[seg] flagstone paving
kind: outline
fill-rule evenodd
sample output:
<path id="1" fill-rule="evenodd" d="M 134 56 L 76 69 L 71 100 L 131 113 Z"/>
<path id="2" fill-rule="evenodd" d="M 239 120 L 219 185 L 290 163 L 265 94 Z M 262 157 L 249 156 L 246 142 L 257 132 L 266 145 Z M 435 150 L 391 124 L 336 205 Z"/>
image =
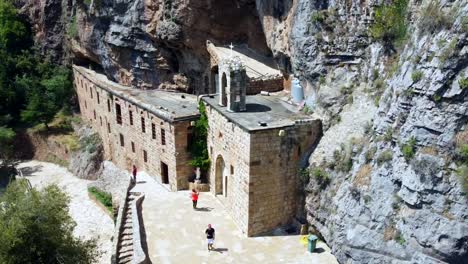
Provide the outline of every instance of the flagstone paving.
<path id="1" fill-rule="evenodd" d="M 338 263 L 325 243 L 319 242 L 317 246 L 319 253 L 308 253 L 305 245 L 301 244 L 299 235 L 272 236 L 253 237 L 249 238 L 242 234 L 217 198 L 209 193 L 201 193 L 198 204 L 199 210 L 193 210 L 189 191 L 170 192 L 165 186 L 161 185 L 143 172 L 138 174 L 138 182 L 132 191 L 145 192 L 145 198 L 142 204 L 142 213 L 149 256 L 152 263 L 249 263 L 309 263 L 332 264 Z M 216 229 L 215 251 L 208 252 L 206 242 L 204 231 L 209 223 Z"/>

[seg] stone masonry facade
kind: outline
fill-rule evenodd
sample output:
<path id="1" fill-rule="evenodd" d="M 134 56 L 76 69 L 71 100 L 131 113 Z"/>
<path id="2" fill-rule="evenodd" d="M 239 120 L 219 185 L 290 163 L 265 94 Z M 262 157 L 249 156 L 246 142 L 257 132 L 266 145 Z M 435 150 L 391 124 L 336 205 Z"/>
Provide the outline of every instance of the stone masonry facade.
<path id="1" fill-rule="evenodd" d="M 113 92 L 106 83 L 101 83 L 93 79 L 93 74 L 88 74 L 83 68 L 74 66 L 74 81 L 83 120 L 88 121 L 99 134 L 103 140 L 105 159 L 113 161 L 119 167 L 130 171 L 134 163 L 139 170 L 147 172 L 159 182 L 169 184 L 171 190 L 180 190 L 188 188 L 188 179 L 191 175 L 193 168 L 189 165 L 190 155 L 187 150 L 188 140 L 188 135 L 191 125 L 191 120 L 172 122 L 166 118 L 155 114 L 141 106 L 130 101 L 128 97 L 124 98 Z M 117 117 L 117 107 L 120 108 L 120 118 Z"/>
<path id="2" fill-rule="evenodd" d="M 212 163 L 210 175 L 211 192 L 218 197 L 227 209 L 240 229 L 248 236 L 256 236 L 267 232 L 277 227 L 291 223 L 295 214 L 298 198 L 297 194 L 299 185 L 298 170 L 299 162 L 301 158 L 320 136 L 321 130 L 320 121 L 311 121 L 297 124 L 293 126 L 253 131 L 248 131 L 241 127 L 208 104 L 206 109 L 209 123 L 208 142 L 208 151 Z"/>

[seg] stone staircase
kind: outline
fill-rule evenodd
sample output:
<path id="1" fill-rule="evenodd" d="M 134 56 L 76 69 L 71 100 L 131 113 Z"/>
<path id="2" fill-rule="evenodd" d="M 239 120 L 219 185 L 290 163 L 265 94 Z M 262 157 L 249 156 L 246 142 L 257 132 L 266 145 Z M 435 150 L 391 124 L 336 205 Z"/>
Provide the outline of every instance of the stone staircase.
<path id="1" fill-rule="evenodd" d="M 117 248 L 118 252 L 117 257 L 117 264 L 123 264 L 132 263 L 134 254 L 133 249 L 133 229 L 132 206 L 133 202 L 136 197 L 135 193 L 129 193 L 125 202 L 123 213 L 121 231 L 118 238 L 118 244 Z"/>

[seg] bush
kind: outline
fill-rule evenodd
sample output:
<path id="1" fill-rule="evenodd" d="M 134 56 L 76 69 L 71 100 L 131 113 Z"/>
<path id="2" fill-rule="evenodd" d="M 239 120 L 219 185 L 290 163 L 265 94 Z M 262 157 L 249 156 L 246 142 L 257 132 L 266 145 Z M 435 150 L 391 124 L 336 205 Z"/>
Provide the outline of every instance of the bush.
<path id="1" fill-rule="evenodd" d="M 422 33 L 426 33 L 431 34 L 443 28 L 448 29 L 452 26 L 454 17 L 449 14 L 446 14 L 442 11 L 438 1 L 432 1 L 421 10 L 421 15 L 419 20 L 418 25 Z"/>
<path id="2" fill-rule="evenodd" d="M 192 159 L 189 164 L 195 167 L 199 167 L 202 172 L 203 173 L 208 171 L 211 163 L 208 153 L 207 141 L 208 129 L 208 118 L 206 114 L 206 108 L 203 102 L 200 101 L 199 106 L 200 117 L 195 123 L 193 134 L 193 139 L 188 147 L 189 151 L 192 155 Z"/>
<path id="3" fill-rule="evenodd" d="M 459 179 L 464 195 L 468 195 L 468 165 L 462 165 L 457 169 L 456 173 Z"/>
<path id="4" fill-rule="evenodd" d="M 67 31 L 69 38 L 71 38 L 73 39 L 78 37 L 78 31 L 77 20 L 76 15 L 74 15 L 71 20 L 69 24 L 68 31 Z"/>
<path id="5" fill-rule="evenodd" d="M 410 139 L 408 143 L 404 144 L 401 148 L 403 155 L 407 161 L 408 161 L 414 157 L 416 144 L 416 140 L 414 137 Z"/>
<path id="6" fill-rule="evenodd" d="M 104 192 L 94 187 L 90 187 L 89 189 L 88 187 L 88 192 L 92 195 L 103 205 L 108 209 L 111 214 L 113 212 L 112 199 L 112 195 L 106 192 Z"/>
<path id="7" fill-rule="evenodd" d="M 461 78 L 458 82 L 461 89 L 467 89 L 468 87 L 468 78 Z"/>
<path id="8" fill-rule="evenodd" d="M 413 82 L 415 83 L 419 82 L 422 78 L 423 77 L 423 73 L 420 71 L 414 71 L 411 76 Z"/>
<path id="9" fill-rule="evenodd" d="M 445 63 L 450 57 L 454 56 L 456 52 L 456 48 L 458 41 L 456 38 L 453 38 L 445 49 L 443 49 L 439 57 L 439 59 L 441 63 Z"/>
<path id="10" fill-rule="evenodd" d="M 330 182 L 330 180 L 329 176 L 325 171 L 320 168 L 315 168 L 312 170 L 312 174 L 317 181 L 321 189 L 325 189 L 327 187 Z"/>
<path id="11" fill-rule="evenodd" d="M 368 163 L 373 159 L 376 153 L 377 149 L 376 147 L 372 147 L 366 152 L 365 157 L 365 162 Z"/>
<path id="12" fill-rule="evenodd" d="M 380 165 L 387 162 L 392 160 L 393 156 L 393 154 L 391 150 L 384 150 L 377 158 L 377 163 Z"/>
<path id="13" fill-rule="evenodd" d="M 383 5 L 377 8 L 376 7 L 374 24 L 370 28 L 370 32 L 372 37 L 377 40 L 382 42 L 388 47 L 386 48 L 394 49 L 395 46 L 401 44 L 405 38 L 407 29 L 406 23 L 406 19 L 408 0 L 395 0 L 389 5 Z"/>

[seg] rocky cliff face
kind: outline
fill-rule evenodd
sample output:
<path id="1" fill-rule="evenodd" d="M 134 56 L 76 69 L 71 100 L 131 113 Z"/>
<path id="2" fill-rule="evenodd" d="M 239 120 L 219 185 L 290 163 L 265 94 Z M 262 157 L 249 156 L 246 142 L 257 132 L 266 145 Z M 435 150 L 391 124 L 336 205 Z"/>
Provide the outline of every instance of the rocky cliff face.
<path id="1" fill-rule="evenodd" d="M 206 40 L 221 43 L 245 43 L 258 52 L 272 55 L 284 73 L 293 74 L 300 78 L 306 90 L 308 108 L 324 122 L 324 135 L 310 158 L 310 181 L 306 188 L 306 209 L 308 222 L 332 248 L 341 263 L 462 263 L 468 256 L 467 194 L 463 187 L 467 170 L 459 150 L 468 144 L 467 122 L 468 118 L 467 88 L 468 64 L 468 5 L 464 0 L 418 1 L 342 0 L 207 0 L 203 1 L 161 0 L 92 0 L 88 1 L 44 0 L 21 0 L 18 4 L 35 25 L 37 42 L 42 44 L 43 50 L 52 50 L 56 58 L 63 58 L 69 48 L 76 62 L 100 68 L 116 81 L 142 88 L 180 89 L 191 92 L 203 91 L 202 76 L 207 69 L 209 60 L 205 47 Z M 390 45 L 372 36 L 376 13 L 382 5 L 391 6 L 397 3 L 405 2 L 404 26 L 407 32 L 405 39 Z"/>

